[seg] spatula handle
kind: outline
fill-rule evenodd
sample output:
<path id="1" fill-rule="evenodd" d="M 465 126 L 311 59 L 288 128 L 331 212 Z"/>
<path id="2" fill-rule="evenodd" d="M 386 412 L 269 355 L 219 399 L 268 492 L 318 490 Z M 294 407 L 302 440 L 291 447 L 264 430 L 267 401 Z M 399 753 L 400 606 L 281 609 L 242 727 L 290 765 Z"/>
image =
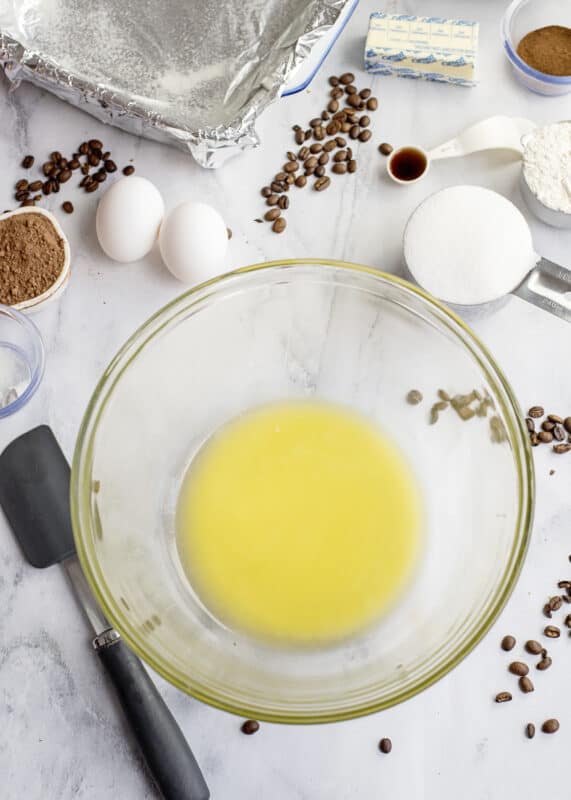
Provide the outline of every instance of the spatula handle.
<path id="1" fill-rule="evenodd" d="M 117 692 L 120 702 L 152 775 L 165 800 L 208 800 L 210 794 L 201 771 L 190 749 L 182 732 L 139 659 L 128 648 L 114 629 L 110 629 L 94 639 L 94 646 Z"/>

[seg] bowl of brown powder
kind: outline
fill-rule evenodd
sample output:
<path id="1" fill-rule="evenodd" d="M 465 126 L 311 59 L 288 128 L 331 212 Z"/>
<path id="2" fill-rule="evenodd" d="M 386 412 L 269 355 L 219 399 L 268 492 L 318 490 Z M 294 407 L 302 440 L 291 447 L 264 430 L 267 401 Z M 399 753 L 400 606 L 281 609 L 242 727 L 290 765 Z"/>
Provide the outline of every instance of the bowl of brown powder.
<path id="1" fill-rule="evenodd" d="M 0 215 L 0 303 L 19 310 L 33 311 L 38 310 L 63 292 L 67 284 L 70 272 L 70 250 L 68 241 L 55 217 L 48 211 L 38 208 L 23 207 Z"/>

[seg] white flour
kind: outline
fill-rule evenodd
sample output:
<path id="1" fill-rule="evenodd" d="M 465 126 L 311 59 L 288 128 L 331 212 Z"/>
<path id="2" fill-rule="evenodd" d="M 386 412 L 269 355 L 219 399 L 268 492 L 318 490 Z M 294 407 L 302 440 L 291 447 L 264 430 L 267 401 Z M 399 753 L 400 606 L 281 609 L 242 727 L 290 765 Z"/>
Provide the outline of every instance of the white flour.
<path id="1" fill-rule="evenodd" d="M 561 122 L 546 126 L 533 133 L 524 151 L 524 176 L 529 187 L 535 196 L 547 207 L 562 212 L 571 213 L 571 122 Z"/>
<path id="2" fill-rule="evenodd" d="M 485 303 L 499 298 L 515 289 L 540 259 L 534 251 L 530 230 L 523 215 L 510 201 L 493 191 L 477 186 L 461 185 L 442 190 L 426 199 L 411 216 L 405 232 L 404 251 L 408 268 L 418 283 L 434 296 L 446 302 L 461 305 L 473 305 Z"/>

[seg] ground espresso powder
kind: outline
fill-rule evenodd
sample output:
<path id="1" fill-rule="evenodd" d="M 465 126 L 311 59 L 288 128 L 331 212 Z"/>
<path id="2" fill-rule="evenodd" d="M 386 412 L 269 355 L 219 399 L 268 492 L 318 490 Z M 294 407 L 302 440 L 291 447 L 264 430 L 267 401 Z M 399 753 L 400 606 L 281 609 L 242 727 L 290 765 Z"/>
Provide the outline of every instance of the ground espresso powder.
<path id="1" fill-rule="evenodd" d="M 47 291 L 56 280 L 63 269 L 65 258 L 64 243 L 49 219 L 38 213 L 26 213 L 12 216 L 0 221 L 0 304 L 13 305 L 38 296 Z"/>
<path id="2" fill-rule="evenodd" d="M 543 73 L 555 76 L 571 76 L 571 28 L 560 26 L 547 26 L 528 33 L 519 43 L 517 50 L 519 57 L 533 68 Z"/>

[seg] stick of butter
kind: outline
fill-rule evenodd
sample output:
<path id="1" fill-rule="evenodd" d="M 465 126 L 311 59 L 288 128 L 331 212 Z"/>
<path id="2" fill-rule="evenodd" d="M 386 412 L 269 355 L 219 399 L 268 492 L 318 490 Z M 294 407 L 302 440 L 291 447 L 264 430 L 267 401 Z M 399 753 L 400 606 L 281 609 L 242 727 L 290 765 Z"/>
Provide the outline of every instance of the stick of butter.
<path id="1" fill-rule="evenodd" d="M 479 23 L 462 20 L 450 20 L 438 17 L 422 17 L 372 12 L 370 20 L 365 52 L 365 67 L 368 71 L 385 75 L 395 75 L 405 78 L 444 82 L 462 86 L 476 86 L 475 76 L 479 28 Z"/>

